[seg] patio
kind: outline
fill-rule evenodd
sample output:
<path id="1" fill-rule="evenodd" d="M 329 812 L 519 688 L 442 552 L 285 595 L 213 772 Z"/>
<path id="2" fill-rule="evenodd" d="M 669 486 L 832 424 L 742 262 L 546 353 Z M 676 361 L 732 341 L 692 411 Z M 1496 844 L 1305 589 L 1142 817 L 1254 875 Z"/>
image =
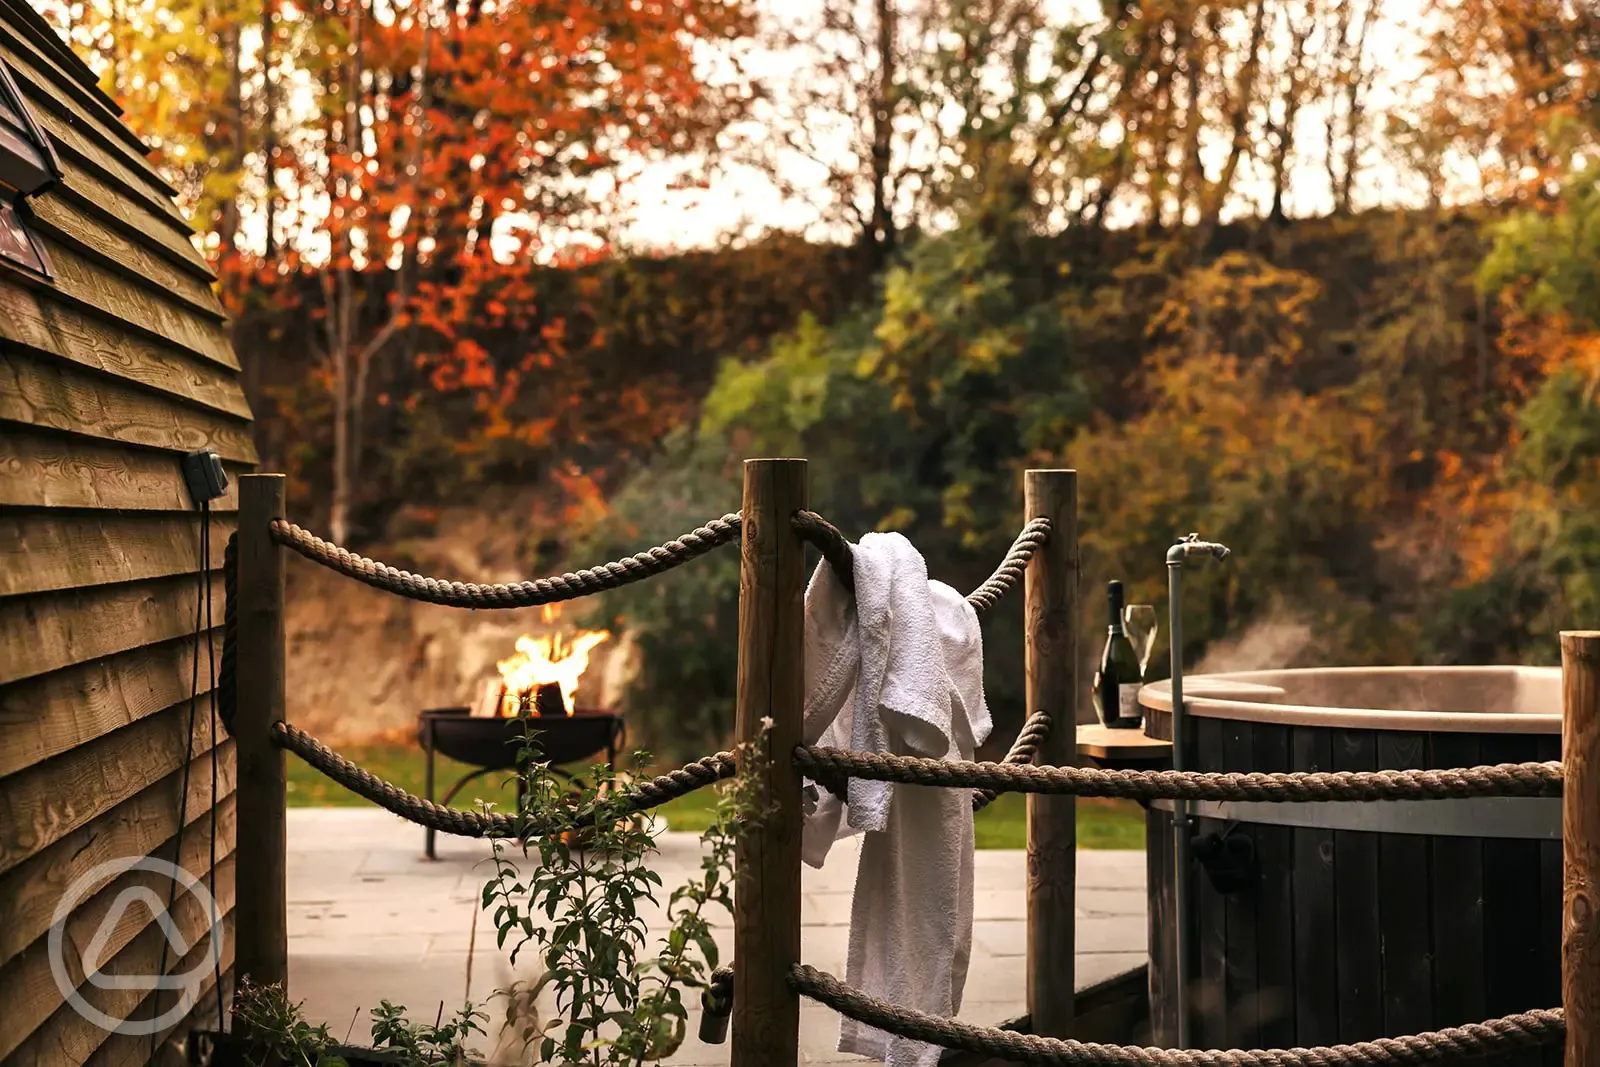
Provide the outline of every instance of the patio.
<path id="1" fill-rule="evenodd" d="M 489 916 L 478 911 L 480 890 L 492 871 L 488 843 L 440 836 L 437 862 L 422 859 L 423 832 L 378 809 L 289 809 L 288 814 L 288 908 L 291 993 L 312 1023 L 326 1022 L 335 1039 L 366 1040 L 369 1010 L 382 999 L 407 1006 L 412 1019 L 432 1018 L 442 1001 L 447 1013 L 469 998 L 480 1002 L 512 979 Z M 961 1018 L 990 1026 L 1022 1013 L 1025 981 L 1024 856 L 1020 850 L 983 850 L 977 854 L 973 955 Z M 1142 851 L 1080 851 L 1078 859 L 1077 984 L 1081 987 L 1137 965 L 1145 959 L 1145 859 Z M 824 870 L 804 869 L 803 960 L 842 977 L 857 849 L 852 842 L 840 842 Z M 834 1051 L 838 1018 L 825 1007 L 802 1004 L 801 1049 L 806 1063 L 861 1062 Z M 656 868 L 670 889 L 698 867 L 698 836 L 672 832 L 661 834 Z M 681 1066 L 726 1064 L 728 1048 L 700 1044 L 692 1033 L 670 1063 Z M 719 948 L 731 952 L 732 929 L 724 916 L 718 926 Z M 492 1034 L 497 1005 L 490 1005 Z"/>

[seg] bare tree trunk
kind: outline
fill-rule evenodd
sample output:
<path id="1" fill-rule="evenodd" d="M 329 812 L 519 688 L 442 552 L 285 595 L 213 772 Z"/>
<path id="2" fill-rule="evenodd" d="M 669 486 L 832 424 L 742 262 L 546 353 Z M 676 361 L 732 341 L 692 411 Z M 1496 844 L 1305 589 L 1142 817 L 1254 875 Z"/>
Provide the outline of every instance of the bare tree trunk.
<path id="1" fill-rule="evenodd" d="M 333 486 L 330 510 L 330 535 L 336 543 L 347 544 L 350 487 L 348 478 L 349 426 L 349 354 L 342 337 L 340 306 L 347 284 L 345 278 L 335 279 L 336 272 L 330 269 L 319 273 L 323 291 L 329 352 L 334 374 L 334 428 Z"/>
<path id="2" fill-rule="evenodd" d="M 275 264 L 277 254 L 276 231 L 277 190 L 276 179 L 276 159 L 278 150 L 276 80 L 274 68 L 275 58 L 273 50 L 276 21 L 275 0 L 262 0 L 261 21 L 261 54 L 263 109 L 262 123 L 263 135 L 263 174 L 266 226 L 264 252 L 264 262 L 270 265 Z"/>
<path id="3" fill-rule="evenodd" d="M 1176 224 L 1181 227 L 1184 223 L 1188 192 L 1198 193 L 1205 185 L 1204 166 L 1200 156 L 1202 73 L 1205 63 L 1204 45 L 1192 24 L 1186 30 L 1183 40 L 1189 50 L 1186 81 L 1188 94 L 1185 119 L 1185 148 L 1181 173 Z"/>
<path id="4" fill-rule="evenodd" d="M 872 203 L 869 242 L 874 270 L 881 268 L 892 253 L 896 238 L 890 194 L 896 63 L 896 28 L 894 0 L 875 0 L 878 64 L 878 75 L 873 103 L 871 153 Z"/>
<path id="5" fill-rule="evenodd" d="M 402 235 L 401 256 L 389 318 L 358 355 L 355 366 L 351 443 L 357 471 L 364 444 L 364 415 L 372 365 L 407 315 L 414 276 L 417 244 L 415 240 L 407 241 Z M 432 14 L 425 5 L 419 71 L 412 110 L 413 137 L 403 178 L 407 185 L 406 202 L 412 207 L 406 223 L 407 229 L 421 226 L 421 176 L 426 130 L 426 111 L 428 104 L 430 57 L 432 42 Z"/>
<path id="6" fill-rule="evenodd" d="M 350 94 L 347 103 L 352 141 L 350 153 L 352 172 L 358 175 L 364 172 L 365 145 L 362 106 L 365 98 L 364 41 L 364 0 L 353 0 L 352 69 Z M 368 378 L 364 364 L 370 362 L 370 354 L 365 350 L 346 360 L 353 378 L 349 403 L 350 429 L 347 434 L 349 448 L 346 477 L 347 509 L 354 485 L 359 482 L 362 459 L 359 443 L 362 437 L 360 426 L 365 416 L 365 391 Z M 347 271 L 343 343 L 347 352 L 351 350 L 367 294 L 367 286 L 363 286 L 352 262 Z M 369 234 L 365 246 L 369 258 L 377 244 Z"/>
<path id="7" fill-rule="evenodd" d="M 1306 88 L 1306 58 L 1307 44 L 1317 21 L 1317 0 L 1309 0 L 1305 24 L 1291 28 L 1291 53 L 1288 84 L 1285 95 L 1283 120 L 1278 128 L 1273 160 L 1273 195 L 1268 218 L 1275 223 L 1282 223 L 1286 217 L 1284 202 L 1286 190 L 1288 161 L 1293 151 L 1296 121 Z"/>
<path id="8" fill-rule="evenodd" d="M 237 178 L 243 170 L 246 147 L 246 121 L 243 108 L 240 33 L 241 27 L 231 11 L 221 16 L 224 20 L 221 30 L 224 58 L 228 70 L 227 111 L 233 124 L 229 146 L 228 169 Z M 217 229 L 219 240 L 219 259 L 225 263 L 235 257 L 240 215 L 239 206 L 239 194 L 236 190 L 222 206 Z"/>
<path id="9" fill-rule="evenodd" d="M 1232 103 L 1230 152 L 1217 182 L 1204 187 L 1202 195 L 1201 217 L 1197 238 L 1197 250 L 1203 252 L 1215 230 L 1244 152 L 1249 148 L 1248 125 L 1266 32 L 1267 0 L 1256 0 L 1247 55 L 1240 69 Z"/>
<path id="10" fill-rule="evenodd" d="M 1150 220 L 1158 228 L 1164 225 L 1168 190 L 1171 185 L 1168 168 L 1173 137 L 1172 108 L 1171 104 L 1177 64 L 1192 38 L 1188 24 L 1175 24 L 1171 54 L 1164 54 L 1164 32 L 1157 28 L 1157 67 L 1154 88 L 1148 103 L 1143 109 L 1157 127 L 1147 135 L 1152 137 L 1152 160 L 1150 178 Z M 1177 213 L 1180 224 L 1182 213 L 1182 176 L 1180 175 Z M 1195 89 L 1191 64 L 1190 90 Z"/>
<path id="11" fill-rule="evenodd" d="M 1341 185 L 1338 196 L 1338 212 L 1348 215 L 1352 210 L 1352 195 L 1354 175 L 1358 166 L 1365 92 L 1371 79 L 1371 69 L 1365 64 L 1367 42 L 1371 28 L 1378 15 L 1378 0 L 1372 0 L 1366 10 L 1352 59 L 1352 69 L 1346 84 L 1346 98 L 1347 108 L 1345 158 Z"/>
<path id="12" fill-rule="evenodd" d="M 261 149 L 265 229 L 262 263 L 270 267 L 277 263 L 277 193 L 275 163 L 277 154 L 276 91 L 274 71 L 275 17 L 274 0 L 262 0 L 260 23 L 261 108 L 259 120 L 262 133 Z M 257 345 L 244 361 L 246 397 L 253 408 L 259 412 L 262 394 L 262 368 L 266 355 Z"/>
<path id="13" fill-rule="evenodd" d="M 350 46 L 345 73 L 345 108 L 340 134 L 342 164 L 346 168 L 342 181 L 347 214 L 342 235 L 332 246 L 337 262 L 331 265 L 337 291 L 329 309 L 331 324 L 330 353 L 334 361 L 335 397 L 334 473 L 330 525 L 334 541 L 347 543 L 353 480 L 358 473 L 356 459 L 351 453 L 350 426 L 352 414 L 351 341 L 357 316 L 353 261 L 355 218 L 353 194 L 358 179 L 356 159 L 361 149 L 360 121 L 362 8 L 359 0 L 352 0 L 348 15 Z"/>
<path id="14" fill-rule="evenodd" d="M 1124 131 L 1123 139 L 1109 172 L 1101 177 L 1093 198 L 1093 212 L 1091 224 L 1096 231 L 1105 230 L 1109 210 L 1127 177 L 1134 136 L 1139 132 L 1135 124 Z"/>
<path id="15" fill-rule="evenodd" d="M 127 28 L 126 10 L 123 0 L 111 0 L 111 63 L 109 69 L 111 95 L 115 95 L 125 83 L 126 44 Z"/>
<path id="16" fill-rule="evenodd" d="M 1348 3 L 1337 3 L 1336 8 L 1338 14 L 1336 22 L 1329 36 L 1331 59 L 1326 75 L 1327 85 L 1335 88 L 1343 78 L 1349 44 L 1348 39 L 1352 5 Z M 1333 198 L 1335 214 L 1339 212 L 1339 198 L 1340 182 L 1337 165 L 1342 157 L 1338 149 L 1338 138 L 1339 118 L 1330 93 L 1329 115 L 1325 128 L 1325 167 L 1328 177 L 1330 193 Z"/>

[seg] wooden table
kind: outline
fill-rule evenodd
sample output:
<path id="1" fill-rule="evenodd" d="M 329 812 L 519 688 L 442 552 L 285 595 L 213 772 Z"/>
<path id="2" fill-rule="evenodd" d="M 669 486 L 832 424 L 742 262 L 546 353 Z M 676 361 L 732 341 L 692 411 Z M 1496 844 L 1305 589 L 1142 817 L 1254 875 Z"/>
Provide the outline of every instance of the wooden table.
<path id="1" fill-rule="evenodd" d="M 1076 730 L 1077 753 L 1089 764 L 1112 769 L 1163 769 L 1171 766 L 1172 742 L 1147 736 L 1142 729 L 1123 729 L 1111 728 L 1096 723 L 1077 725 Z"/>

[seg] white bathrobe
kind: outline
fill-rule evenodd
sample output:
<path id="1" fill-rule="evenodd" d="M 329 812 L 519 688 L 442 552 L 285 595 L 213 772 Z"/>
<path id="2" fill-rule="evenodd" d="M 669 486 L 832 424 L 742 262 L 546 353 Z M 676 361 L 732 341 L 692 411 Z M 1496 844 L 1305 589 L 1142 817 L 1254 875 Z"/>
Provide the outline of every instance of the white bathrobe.
<path id="1" fill-rule="evenodd" d="M 854 598 L 823 563 L 814 574 L 806 593 L 806 664 L 805 741 L 827 746 L 969 761 L 992 727 L 982 690 L 982 641 L 976 612 L 954 588 L 928 580 L 925 561 L 907 539 L 898 534 L 867 534 L 854 549 Z M 970 956 L 973 911 L 974 845 L 970 790 L 914 786 L 850 779 L 845 804 L 822 789 L 805 821 L 803 851 L 806 863 L 820 868 L 833 841 L 865 831 L 852 906 L 846 981 L 877 997 L 944 1017 L 958 1013 Z M 838 1050 L 880 1058 L 893 1067 L 933 1067 L 941 1052 L 936 1046 L 895 1037 L 844 1017 Z"/>

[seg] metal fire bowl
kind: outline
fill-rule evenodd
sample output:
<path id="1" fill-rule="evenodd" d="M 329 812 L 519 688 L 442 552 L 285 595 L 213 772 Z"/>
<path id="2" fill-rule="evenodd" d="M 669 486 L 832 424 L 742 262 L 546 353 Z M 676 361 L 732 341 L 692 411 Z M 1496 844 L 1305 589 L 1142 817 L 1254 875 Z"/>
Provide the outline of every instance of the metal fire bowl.
<path id="1" fill-rule="evenodd" d="M 435 751 L 460 762 L 492 770 L 514 768 L 524 732 L 524 719 L 472 716 L 466 707 L 423 710 L 419 727 L 419 740 L 426 745 L 426 724 L 432 722 Z M 571 716 L 546 716 L 528 720 L 543 760 L 556 765 L 579 762 L 610 753 L 620 742 L 623 728 L 622 719 L 613 712 L 579 709 Z"/>

